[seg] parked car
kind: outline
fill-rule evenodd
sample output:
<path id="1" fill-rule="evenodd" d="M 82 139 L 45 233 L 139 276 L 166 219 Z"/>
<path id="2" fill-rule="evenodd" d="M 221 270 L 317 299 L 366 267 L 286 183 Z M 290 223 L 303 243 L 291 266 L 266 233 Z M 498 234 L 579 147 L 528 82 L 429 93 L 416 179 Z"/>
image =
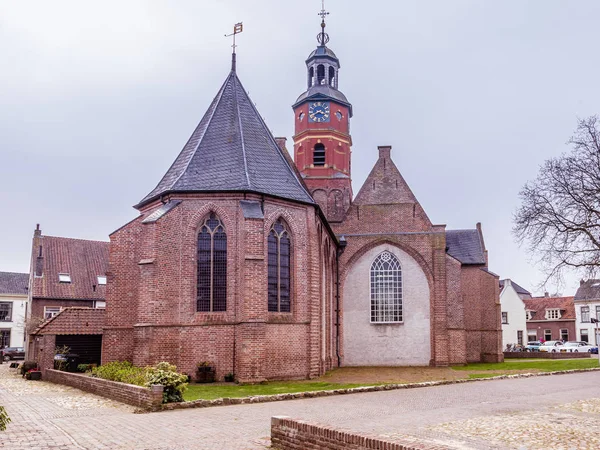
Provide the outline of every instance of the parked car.
<path id="1" fill-rule="evenodd" d="M 9 361 L 15 359 L 24 359 L 25 357 L 25 352 L 23 347 L 7 347 L 1 350 L 0 351 L 1 356 L 2 354 L 2 359 L 5 361 Z"/>
<path id="2" fill-rule="evenodd" d="M 561 347 L 560 352 L 587 352 L 591 353 L 592 346 L 585 342 L 579 341 L 570 341 L 565 343 L 563 347 Z"/>
<path id="3" fill-rule="evenodd" d="M 598 354 L 598 346 L 595 346 L 590 349 L 590 353 L 594 354 Z"/>
<path id="4" fill-rule="evenodd" d="M 542 344 L 540 341 L 531 341 L 529 342 L 528 342 L 526 348 L 525 346 L 525 351 L 533 352 L 534 351 L 539 351 L 539 347 L 543 345 Z"/>
<path id="5" fill-rule="evenodd" d="M 559 352 L 563 345 L 562 341 L 547 341 L 537 349 L 541 352 Z"/>

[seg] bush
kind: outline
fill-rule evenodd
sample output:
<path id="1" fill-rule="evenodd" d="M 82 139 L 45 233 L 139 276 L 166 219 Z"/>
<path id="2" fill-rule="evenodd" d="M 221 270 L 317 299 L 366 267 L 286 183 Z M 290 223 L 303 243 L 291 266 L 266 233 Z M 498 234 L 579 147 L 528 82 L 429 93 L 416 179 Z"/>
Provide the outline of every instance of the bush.
<path id="1" fill-rule="evenodd" d="M 182 395 L 187 386 L 187 375 L 185 374 L 178 373 L 175 365 L 172 365 L 167 362 L 160 362 L 155 367 L 147 368 L 147 386 L 156 385 L 163 385 L 164 389 L 163 394 L 163 403 L 176 402 L 183 402 L 183 397 Z"/>
<path id="2" fill-rule="evenodd" d="M 0 405 L 0 431 L 5 431 L 8 423 L 12 422 L 11 421 L 4 407 Z"/>
<path id="3" fill-rule="evenodd" d="M 141 386 L 145 386 L 147 381 L 146 376 L 147 369 L 133 366 L 133 364 L 127 361 L 117 361 L 102 365 L 102 366 L 92 369 L 92 375 L 103 379 Z"/>
<path id="4" fill-rule="evenodd" d="M 23 375 L 33 369 L 37 369 L 38 367 L 38 363 L 34 361 L 25 361 L 21 364 L 20 369 L 20 374 Z"/>

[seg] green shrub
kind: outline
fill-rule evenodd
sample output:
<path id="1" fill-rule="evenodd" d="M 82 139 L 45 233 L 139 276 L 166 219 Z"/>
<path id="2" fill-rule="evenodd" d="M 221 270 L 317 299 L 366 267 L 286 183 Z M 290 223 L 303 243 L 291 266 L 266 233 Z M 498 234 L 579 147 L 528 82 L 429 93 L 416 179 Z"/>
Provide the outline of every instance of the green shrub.
<path id="1" fill-rule="evenodd" d="M 133 364 L 127 361 L 117 361 L 102 365 L 96 368 L 92 369 L 92 375 L 101 378 L 109 380 L 142 386 L 146 386 L 146 373 L 147 369 L 133 366 Z"/>
<path id="2" fill-rule="evenodd" d="M 172 365 L 167 362 L 160 362 L 155 367 L 147 368 L 147 386 L 156 385 L 163 385 L 164 389 L 163 394 L 163 403 L 176 402 L 183 402 L 183 397 L 182 395 L 187 386 L 188 375 L 179 373 L 175 365 Z"/>
<path id="3" fill-rule="evenodd" d="M 0 405 L 0 431 L 5 431 L 8 423 L 12 422 L 11 421 L 4 407 Z"/>

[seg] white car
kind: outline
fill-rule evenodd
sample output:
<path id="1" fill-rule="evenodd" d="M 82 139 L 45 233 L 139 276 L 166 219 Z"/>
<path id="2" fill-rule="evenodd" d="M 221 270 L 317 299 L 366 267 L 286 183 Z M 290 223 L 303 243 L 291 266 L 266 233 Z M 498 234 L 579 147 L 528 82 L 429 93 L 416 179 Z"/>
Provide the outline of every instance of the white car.
<path id="1" fill-rule="evenodd" d="M 544 344 L 539 347 L 538 351 L 543 352 L 554 352 L 552 353 L 558 352 L 562 349 L 563 345 L 562 341 L 545 341 Z"/>
<path id="2" fill-rule="evenodd" d="M 591 353 L 591 350 L 594 346 L 588 344 L 588 343 L 581 341 L 568 341 L 560 348 L 560 352 L 587 352 Z"/>

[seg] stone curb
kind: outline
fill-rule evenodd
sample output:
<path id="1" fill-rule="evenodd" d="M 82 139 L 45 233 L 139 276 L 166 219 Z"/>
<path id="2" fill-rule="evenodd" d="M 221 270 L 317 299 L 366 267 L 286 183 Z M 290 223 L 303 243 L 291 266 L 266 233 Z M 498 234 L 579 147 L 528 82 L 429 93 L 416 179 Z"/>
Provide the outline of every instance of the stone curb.
<path id="1" fill-rule="evenodd" d="M 137 413 L 154 412 L 193 408 L 200 408 L 229 405 L 249 404 L 282 401 L 289 400 L 307 398 L 324 397 L 328 396 L 360 393 L 419 388 L 475 382 L 481 382 L 505 379 L 527 378 L 534 377 L 600 371 L 600 368 L 575 369 L 550 372 L 530 373 L 526 373 L 506 375 L 502 375 L 486 378 L 481 378 L 435 381 L 415 383 L 399 384 L 389 384 L 343 389 L 316 391 L 311 391 L 295 393 L 255 396 L 236 398 L 221 398 L 213 400 L 198 400 L 186 402 L 164 404 L 157 408 L 135 410 Z"/>

